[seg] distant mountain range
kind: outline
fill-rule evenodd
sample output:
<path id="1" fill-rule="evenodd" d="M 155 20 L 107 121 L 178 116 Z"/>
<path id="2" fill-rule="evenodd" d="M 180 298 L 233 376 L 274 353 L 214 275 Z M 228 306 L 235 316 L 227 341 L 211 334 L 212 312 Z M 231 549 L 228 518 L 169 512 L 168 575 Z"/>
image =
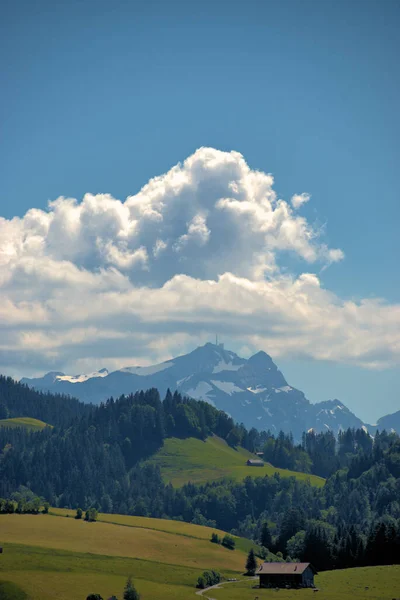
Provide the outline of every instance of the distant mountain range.
<path id="1" fill-rule="evenodd" d="M 254 427 L 261 430 L 292 432 L 295 439 L 299 440 L 303 432 L 313 429 L 317 432 L 331 430 L 336 434 L 342 429 L 363 427 L 372 433 L 377 429 L 395 430 L 400 433 L 400 411 L 381 418 L 376 425 L 367 425 L 338 400 L 330 400 L 313 404 L 308 401 L 303 392 L 290 386 L 269 355 L 260 351 L 246 360 L 233 352 L 224 349 L 223 344 L 207 343 L 188 354 L 148 367 L 129 367 L 109 373 L 106 369 L 84 375 L 66 375 L 60 372 L 51 372 L 40 378 L 24 378 L 20 381 L 36 389 L 71 395 L 85 402 L 99 403 L 112 396 L 116 397 L 143 389 L 157 388 L 163 397 L 168 388 L 196 399 L 203 400 L 226 412 L 235 420 L 242 423 L 248 428 Z"/>

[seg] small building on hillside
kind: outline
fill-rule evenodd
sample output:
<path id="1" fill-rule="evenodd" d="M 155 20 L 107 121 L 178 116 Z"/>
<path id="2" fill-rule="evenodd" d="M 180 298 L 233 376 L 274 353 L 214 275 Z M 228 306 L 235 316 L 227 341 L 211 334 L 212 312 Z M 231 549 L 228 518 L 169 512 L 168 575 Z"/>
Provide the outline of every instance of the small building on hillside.
<path id="1" fill-rule="evenodd" d="M 256 466 L 260 467 L 264 466 L 264 464 L 263 460 L 255 459 L 251 459 L 247 460 L 247 465 L 250 466 Z"/>
<path id="2" fill-rule="evenodd" d="M 277 587 L 286 587 L 297 588 L 314 587 L 314 576 L 318 573 L 311 563 L 304 563 L 264 562 L 255 574 L 259 577 L 260 588 Z"/>
<path id="3" fill-rule="evenodd" d="M 256 455 L 262 459 L 263 459 L 264 455 L 264 452 L 259 451 L 255 453 Z"/>

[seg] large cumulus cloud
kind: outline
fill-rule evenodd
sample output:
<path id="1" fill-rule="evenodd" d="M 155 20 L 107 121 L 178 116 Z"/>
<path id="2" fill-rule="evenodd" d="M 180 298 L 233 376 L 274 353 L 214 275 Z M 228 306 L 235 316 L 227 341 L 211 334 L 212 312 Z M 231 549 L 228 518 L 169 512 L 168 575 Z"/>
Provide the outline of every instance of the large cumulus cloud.
<path id="1" fill-rule="evenodd" d="M 0 219 L 0 366 L 8 370 L 24 369 L 26 373 L 50 367 L 118 367 L 136 359 L 149 360 L 167 357 L 176 350 L 208 338 L 216 329 L 243 345 L 267 349 L 273 356 L 293 355 L 352 362 L 372 367 L 391 365 L 400 361 L 400 307 L 377 301 L 344 302 L 321 287 L 318 276 L 307 272 L 295 278 L 282 270 L 288 252 L 303 262 L 306 271 L 319 270 L 343 258 L 343 252 L 324 243 L 322 234 L 301 215 L 301 207 L 311 199 L 307 193 L 295 193 L 289 202 L 276 197 L 272 175 L 250 169 L 240 153 L 202 148 L 165 174 L 151 180 L 135 195 L 122 202 L 106 194 L 96 195 L 86 194 L 82 201 L 61 197 L 49 204 L 47 211 L 30 209 L 23 218 Z"/>

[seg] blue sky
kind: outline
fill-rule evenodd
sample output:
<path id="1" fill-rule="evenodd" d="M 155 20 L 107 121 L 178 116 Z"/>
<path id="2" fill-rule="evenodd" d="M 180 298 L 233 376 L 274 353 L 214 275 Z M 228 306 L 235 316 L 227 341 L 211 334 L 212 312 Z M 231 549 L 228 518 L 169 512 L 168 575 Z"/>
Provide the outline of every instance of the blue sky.
<path id="1" fill-rule="evenodd" d="M 30 208 L 46 210 L 47 202 L 62 196 L 82 199 L 85 193 L 108 193 L 121 200 L 138 192 L 152 177 L 162 174 L 203 146 L 241 153 L 250 168 L 274 174 L 274 191 L 288 202 L 293 194 L 305 192 L 312 196 L 300 213 L 315 230 L 323 227 L 323 243 L 342 250 L 346 258 L 328 266 L 323 261 L 305 265 L 301 256 L 289 252 L 279 257 L 280 272 L 297 276 L 305 272 L 317 273 L 322 287 L 344 302 L 381 298 L 392 308 L 400 304 L 400 278 L 398 274 L 400 206 L 397 176 L 399 160 L 400 119 L 398 114 L 400 38 L 400 2 L 282 1 L 213 2 L 135 1 L 53 3 L 40 0 L 36 2 L 3 2 L 0 17 L 0 82 L 1 146 L 0 215 L 6 218 L 23 217 Z M 277 361 L 291 384 L 300 387 L 312 401 L 338 397 L 367 421 L 400 408 L 398 362 L 379 360 L 379 368 L 338 355 L 306 355 L 297 350 L 287 354 L 277 345 Z M 0 361 L 10 373 L 22 374 L 48 366 L 103 367 L 97 360 L 118 359 L 114 353 L 78 363 L 47 349 L 40 365 L 22 351 L 20 361 Z M 150 344 L 145 359 L 194 346 L 198 337 L 188 335 L 161 349 Z M 232 349 L 253 348 L 255 343 L 230 334 L 228 325 L 223 327 Z M 396 318 L 384 316 L 389 331 L 398 325 Z M 138 339 L 130 356 L 140 358 Z M 19 328 L 18 339 L 26 339 Z M 374 334 L 379 337 L 381 324 Z"/>

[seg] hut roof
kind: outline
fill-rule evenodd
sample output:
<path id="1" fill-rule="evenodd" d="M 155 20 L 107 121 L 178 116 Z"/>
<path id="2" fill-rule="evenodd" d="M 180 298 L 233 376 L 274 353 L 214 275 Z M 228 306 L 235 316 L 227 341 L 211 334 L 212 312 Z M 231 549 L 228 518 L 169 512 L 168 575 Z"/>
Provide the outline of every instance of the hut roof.
<path id="1" fill-rule="evenodd" d="M 301 574 L 309 567 L 313 570 L 314 574 L 318 574 L 316 570 L 311 563 L 302 563 L 268 562 L 264 562 L 257 571 L 256 575 L 269 574 L 271 575 L 276 574 L 281 575 L 294 574 Z"/>

